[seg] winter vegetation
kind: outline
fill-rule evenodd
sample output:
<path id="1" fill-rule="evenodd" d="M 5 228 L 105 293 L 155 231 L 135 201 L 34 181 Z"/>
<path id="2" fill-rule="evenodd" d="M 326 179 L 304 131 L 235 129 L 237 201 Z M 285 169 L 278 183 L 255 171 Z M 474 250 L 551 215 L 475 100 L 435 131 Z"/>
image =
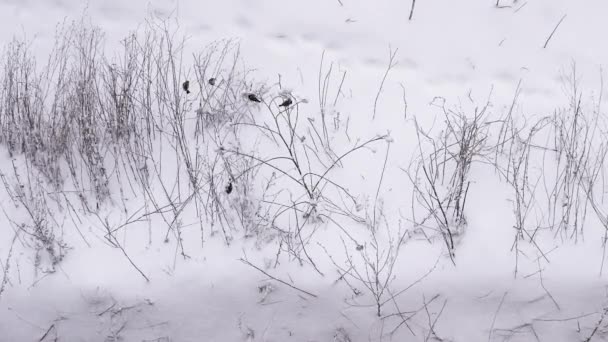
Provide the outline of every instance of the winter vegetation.
<path id="1" fill-rule="evenodd" d="M 18 34 L 3 42 L 0 66 L 0 341 L 600 341 L 608 337 L 608 302 L 604 288 L 608 213 L 606 206 L 608 135 L 602 68 L 568 57 L 545 83 L 555 83 L 561 90 L 548 96 L 520 76 L 484 83 L 478 89 L 460 87 L 457 72 L 433 82 L 429 96 L 404 76 L 417 67 L 404 45 L 376 51 L 377 60 L 349 70 L 349 62 L 329 47 L 314 48 L 316 59 L 300 58 L 302 66 L 278 73 L 262 72 L 273 65 L 251 64 L 244 40 L 223 35 L 204 40 L 192 37 L 182 23 L 181 10 L 162 14 L 152 11 L 116 39 L 89 15 L 94 8 L 59 22 L 41 53 L 36 40 Z M 482 5 L 484 15 L 514 17 L 536 5 L 522 1 L 503 0 Z M 560 14 L 534 47 L 545 54 L 557 43 L 570 18 Z M 427 20 L 429 3 L 412 1 L 403 6 L 404 25 Z M 334 11 L 361 5 L 342 0 L 329 5 Z M 340 25 L 357 25 L 351 17 Z M 424 26 L 412 26 L 423 36 Z"/>

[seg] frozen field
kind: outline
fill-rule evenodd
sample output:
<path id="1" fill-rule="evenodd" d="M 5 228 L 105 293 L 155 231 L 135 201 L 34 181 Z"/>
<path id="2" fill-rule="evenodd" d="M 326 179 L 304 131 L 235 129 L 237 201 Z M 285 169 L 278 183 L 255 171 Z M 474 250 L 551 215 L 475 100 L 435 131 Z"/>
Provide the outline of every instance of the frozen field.
<path id="1" fill-rule="evenodd" d="M 608 338 L 608 301 L 605 246 L 608 234 L 608 206 L 605 157 L 608 152 L 605 75 L 608 2 L 597 0 L 582 1 L 318 0 L 124 1 L 0 0 L 0 274 L 0 341 L 269 341 L 602 341 Z"/>

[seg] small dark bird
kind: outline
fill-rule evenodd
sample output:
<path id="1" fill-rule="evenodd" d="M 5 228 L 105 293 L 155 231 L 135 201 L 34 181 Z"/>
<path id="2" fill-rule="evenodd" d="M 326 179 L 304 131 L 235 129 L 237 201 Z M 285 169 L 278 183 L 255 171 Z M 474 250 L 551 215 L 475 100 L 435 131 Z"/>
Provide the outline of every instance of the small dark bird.
<path id="1" fill-rule="evenodd" d="M 213 78 L 213 77 L 209 79 L 208 82 L 211 86 L 214 86 L 216 83 L 216 78 Z"/>
<path id="2" fill-rule="evenodd" d="M 247 95 L 247 97 L 250 101 L 260 103 L 261 101 L 255 94 L 251 93 Z"/>
<path id="3" fill-rule="evenodd" d="M 189 87 L 190 83 L 187 79 L 182 85 L 183 90 L 188 94 L 190 94 Z"/>
<path id="4" fill-rule="evenodd" d="M 279 106 L 280 107 L 286 107 L 286 108 L 290 106 L 293 103 L 291 98 L 288 98 L 284 100 Z"/>
<path id="5" fill-rule="evenodd" d="M 228 195 L 229 194 L 232 192 L 233 188 L 232 182 L 229 182 L 227 186 L 225 187 L 225 191 Z"/>

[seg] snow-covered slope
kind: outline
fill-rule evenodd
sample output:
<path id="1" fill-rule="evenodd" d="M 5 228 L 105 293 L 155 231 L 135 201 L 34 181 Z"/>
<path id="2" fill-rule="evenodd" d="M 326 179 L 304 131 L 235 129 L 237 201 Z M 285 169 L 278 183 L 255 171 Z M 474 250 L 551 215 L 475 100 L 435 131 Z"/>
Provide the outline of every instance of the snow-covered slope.
<path id="1" fill-rule="evenodd" d="M 469 1 L 417 0 L 410 21 L 411 0 L 214 1 L 46 1 L 0 1 L 0 40 L 6 47 L 0 74 L 2 82 L 0 168 L 3 184 L 0 190 L 0 341 L 601 341 L 606 335 L 604 176 L 606 150 L 603 78 L 608 49 L 603 46 L 607 5 L 604 1 Z M 68 83 L 61 88 L 57 74 L 40 74 L 49 95 L 35 112 L 44 118 L 39 125 L 11 126 L 14 116 L 28 118 L 24 99 L 32 98 L 32 81 L 7 82 L 22 59 L 9 59 L 13 37 L 25 42 L 41 73 L 58 40 L 80 47 L 67 51 Z M 54 187 L 38 165 L 57 165 L 63 182 Z M 137 111 L 122 122 L 120 104 L 129 102 Z M 88 55 L 91 41 L 83 38 L 100 37 L 98 55 Z M 63 152 L 58 160 L 41 159 L 56 145 Z M 161 53 L 171 37 L 176 60 Z M 110 96 L 111 74 L 123 95 Z M 138 69 L 134 88 L 122 77 Z M 10 134 L 25 142 L 10 150 Z M 123 46 L 136 50 L 130 65 Z M 263 102 L 252 102 L 242 93 L 255 93 Z M 296 103 L 287 107 L 276 106 L 289 96 Z M 190 95 L 181 90 L 185 79 L 190 80 Z M 44 142 L 30 145 L 40 131 Z M 91 69 L 108 70 L 87 78 Z M 90 60 L 94 69 L 77 68 Z M 178 63 L 172 76 L 169 61 Z M 155 112 L 141 113 L 146 104 Z M 143 61 L 152 66 L 146 74 Z"/>

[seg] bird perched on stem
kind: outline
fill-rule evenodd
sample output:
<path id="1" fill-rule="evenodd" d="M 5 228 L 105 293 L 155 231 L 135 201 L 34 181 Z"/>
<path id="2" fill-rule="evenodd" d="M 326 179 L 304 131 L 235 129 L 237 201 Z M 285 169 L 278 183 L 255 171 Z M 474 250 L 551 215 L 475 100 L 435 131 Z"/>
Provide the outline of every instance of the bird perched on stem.
<path id="1" fill-rule="evenodd" d="M 190 83 L 187 79 L 182 85 L 183 90 L 188 94 L 190 94 L 189 87 Z"/>
<path id="2" fill-rule="evenodd" d="M 229 182 L 227 186 L 226 184 L 225 191 L 228 195 L 229 194 L 231 193 L 233 189 L 233 185 L 232 182 Z"/>
<path id="3" fill-rule="evenodd" d="M 293 102 L 291 98 L 287 98 L 278 106 L 280 107 L 284 107 L 286 108 L 290 106 Z"/>
<path id="4" fill-rule="evenodd" d="M 216 78 L 213 77 L 209 79 L 208 82 L 211 86 L 214 86 L 216 83 Z"/>
<path id="5" fill-rule="evenodd" d="M 261 101 L 255 94 L 251 93 L 247 94 L 247 97 L 250 101 L 260 103 Z"/>

